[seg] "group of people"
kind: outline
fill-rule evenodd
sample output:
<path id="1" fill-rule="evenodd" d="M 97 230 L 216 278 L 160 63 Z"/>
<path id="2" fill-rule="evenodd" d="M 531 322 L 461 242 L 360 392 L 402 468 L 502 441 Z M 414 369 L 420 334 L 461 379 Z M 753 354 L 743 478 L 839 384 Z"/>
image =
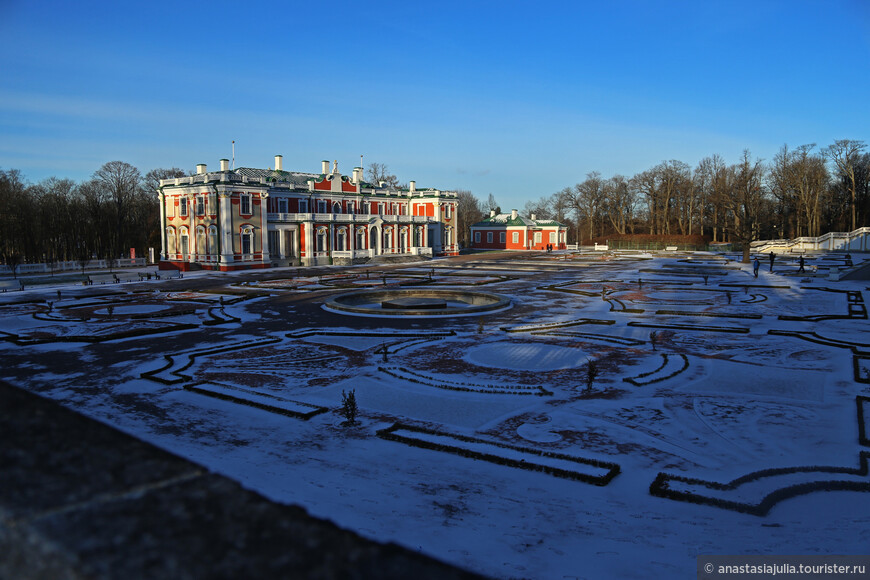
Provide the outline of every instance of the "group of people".
<path id="1" fill-rule="evenodd" d="M 754 260 L 753 267 L 753 274 L 757 279 L 760 267 L 760 262 L 758 256 L 756 255 Z M 799 258 L 799 264 L 798 273 L 805 273 L 805 260 L 802 254 Z M 769 270 L 772 274 L 775 258 L 775 252 L 770 252 L 769 256 L 770 270 Z"/>
<path id="2" fill-rule="evenodd" d="M 553 244 L 547 244 L 546 247 L 546 251 L 547 253 L 551 253 L 552 252 L 554 248 Z"/>

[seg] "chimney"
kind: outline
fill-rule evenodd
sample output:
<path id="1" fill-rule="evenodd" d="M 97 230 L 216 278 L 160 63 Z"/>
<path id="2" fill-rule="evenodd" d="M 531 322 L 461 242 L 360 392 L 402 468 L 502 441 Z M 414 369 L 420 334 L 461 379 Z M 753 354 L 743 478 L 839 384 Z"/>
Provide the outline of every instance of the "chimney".
<path id="1" fill-rule="evenodd" d="M 416 192 L 416 182 L 412 180 L 409 183 L 410 194 Z"/>
<path id="2" fill-rule="evenodd" d="M 355 184 L 359 184 L 362 180 L 362 173 L 363 171 L 361 167 L 354 167 L 353 172 L 353 183 Z"/>
<path id="3" fill-rule="evenodd" d="M 496 216 L 496 212 L 493 208 L 491 211 L 490 209 L 490 218 L 494 218 Z"/>
<path id="4" fill-rule="evenodd" d="M 322 163 L 322 172 L 324 175 L 329 174 L 329 162 L 328 160 L 324 160 L 320 163 Z"/>
<path id="5" fill-rule="evenodd" d="M 221 172 L 225 172 L 229 171 L 229 160 L 227 159 L 220 159 L 220 170 Z"/>
<path id="6" fill-rule="evenodd" d="M 283 158 L 282 155 L 275 155 L 275 170 L 278 171 L 282 171 L 282 162 Z"/>
<path id="7" fill-rule="evenodd" d="M 531 220 L 534 221 L 536 220 L 536 214 L 531 214 L 530 217 Z"/>
<path id="8" fill-rule="evenodd" d="M 196 173 L 199 174 L 203 174 L 207 173 L 207 165 L 205 164 L 197 164 L 196 169 Z"/>
<path id="9" fill-rule="evenodd" d="M 511 219 L 513 220 L 517 219 L 518 215 L 518 210 L 514 209 L 512 209 L 511 212 Z"/>

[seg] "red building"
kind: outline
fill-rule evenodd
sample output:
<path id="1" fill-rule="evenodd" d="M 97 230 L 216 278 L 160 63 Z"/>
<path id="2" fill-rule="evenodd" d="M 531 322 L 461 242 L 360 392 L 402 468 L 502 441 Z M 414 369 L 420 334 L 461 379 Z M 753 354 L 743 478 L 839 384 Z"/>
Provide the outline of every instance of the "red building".
<path id="1" fill-rule="evenodd" d="M 511 214 L 497 214 L 492 210 L 490 217 L 471 226 L 471 247 L 477 249 L 538 250 L 546 250 L 548 245 L 555 249 L 566 249 L 567 226 L 552 220 L 538 220 L 534 214 L 527 218 L 519 216 L 517 210 L 512 210 Z"/>
<path id="2" fill-rule="evenodd" d="M 241 168 L 231 169 L 228 160 L 222 158 L 220 172 L 208 172 L 204 164 L 197 166 L 196 176 L 162 180 L 159 189 L 162 229 L 161 268 L 230 270 L 274 266 L 361 263 L 383 255 L 456 255 L 456 193 L 432 188 L 417 188 L 414 180 L 404 189 L 364 182 L 362 167 L 355 167 L 351 176 L 339 174 L 336 161 L 330 170 L 329 163 L 323 160 L 320 174 L 283 170 L 282 157 L 277 155 L 274 169 Z"/>

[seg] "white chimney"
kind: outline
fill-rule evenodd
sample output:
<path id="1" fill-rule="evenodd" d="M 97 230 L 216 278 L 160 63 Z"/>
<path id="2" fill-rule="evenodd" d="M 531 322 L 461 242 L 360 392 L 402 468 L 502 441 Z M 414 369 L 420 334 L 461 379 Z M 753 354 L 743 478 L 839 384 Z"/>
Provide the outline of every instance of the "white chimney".
<path id="1" fill-rule="evenodd" d="M 197 174 L 205 174 L 207 171 L 207 165 L 205 164 L 197 164 L 196 169 Z"/>
<path id="2" fill-rule="evenodd" d="M 531 214 L 530 217 L 531 220 L 534 221 L 536 220 L 536 214 Z"/>
<path id="3" fill-rule="evenodd" d="M 282 171 L 282 162 L 283 158 L 282 155 L 275 155 L 275 170 L 278 171 Z"/>
<path id="4" fill-rule="evenodd" d="M 490 218 L 494 218 L 496 216 L 496 212 L 493 208 L 491 211 L 490 209 Z"/>
<path id="5" fill-rule="evenodd" d="M 322 163 L 322 174 L 324 174 L 324 175 L 329 173 L 329 162 L 328 160 L 324 160 L 320 163 Z"/>
<path id="6" fill-rule="evenodd" d="M 361 180 L 362 168 L 358 167 L 354 167 L 353 170 L 353 183 L 355 184 L 359 184 Z"/>
<path id="7" fill-rule="evenodd" d="M 227 159 L 220 159 L 220 171 L 223 172 L 229 171 L 229 160 Z"/>
<path id="8" fill-rule="evenodd" d="M 518 211 L 516 209 L 512 209 L 511 214 L 511 219 L 513 220 L 517 219 L 518 215 Z"/>
<path id="9" fill-rule="evenodd" d="M 410 192 L 412 193 L 416 192 L 416 182 L 412 180 L 409 183 Z"/>

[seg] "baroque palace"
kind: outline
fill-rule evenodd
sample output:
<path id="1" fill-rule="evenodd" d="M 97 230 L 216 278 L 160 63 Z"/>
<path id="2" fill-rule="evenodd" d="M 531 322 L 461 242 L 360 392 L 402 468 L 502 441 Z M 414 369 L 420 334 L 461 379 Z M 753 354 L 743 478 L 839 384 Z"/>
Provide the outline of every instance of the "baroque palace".
<path id="1" fill-rule="evenodd" d="M 206 164 L 197 165 L 196 175 L 160 181 L 159 191 L 162 229 L 160 264 L 161 269 L 197 269 L 232 270 L 276 266 L 362 263 L 378 256 L 413 255 L 457 255 L 456 228 L 457 196 L 455 192 L 428 188 L 418 189 L 412 180 L 406 190 L 364 182 L 362 167 L 355 167 L 351 176 L 341 175 L 335 161 L 330 172 L 329 161 L 323 161 L 320 174 L 282 170 L 282 155 L 276 155 L 274 169 L 230 168 L 228 159 L 220 159 L 220 171 L 208 173 Z"/>

